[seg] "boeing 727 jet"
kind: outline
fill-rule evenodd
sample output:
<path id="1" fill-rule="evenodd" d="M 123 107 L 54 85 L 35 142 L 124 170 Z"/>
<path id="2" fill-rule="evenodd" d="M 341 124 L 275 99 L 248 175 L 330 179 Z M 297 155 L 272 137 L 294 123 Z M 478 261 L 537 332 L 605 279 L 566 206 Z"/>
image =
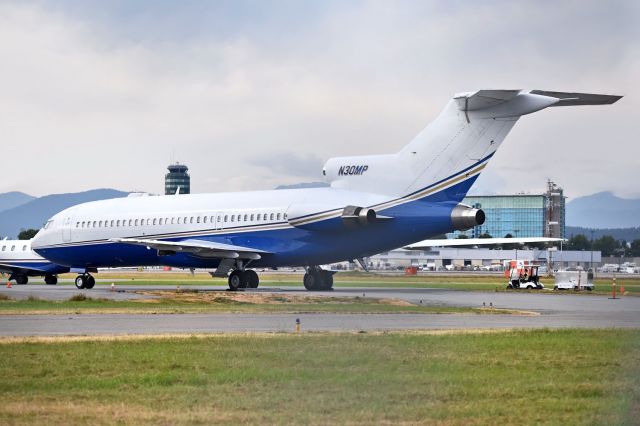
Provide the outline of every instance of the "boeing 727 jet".
<path id="1" fill-rule="evenodd" d="M 189 268 L 216 268 L 214 276 L 228 277 L 229 288 L 258 287 L 259 277 L 252 268 L 291 266 L 305 266 L 304 286 L 311 291 L 332 289 L 333 275 L 318 265 L 365 257 L 414 243 L 436 235 L 470 228 L 484 222 L 484 212 L 460 203 L 520 117 L 549 107 L 616 103 L 620 96 L 530 90 L 481 90 L 455 95 L 436 119 L 396 154 L 331 158 L 324 166 L 323 173 L 331 187 L 321 188 L 161 196 L 137 196 L 86 203 L 69 208 L 53 216 L 33 240 L 33 250 L 54 263 L 85 271 L 76 278 L 76 286 L 82 288 L 94 281 L 90 273 L 101 267 L 160 265 Z"/>

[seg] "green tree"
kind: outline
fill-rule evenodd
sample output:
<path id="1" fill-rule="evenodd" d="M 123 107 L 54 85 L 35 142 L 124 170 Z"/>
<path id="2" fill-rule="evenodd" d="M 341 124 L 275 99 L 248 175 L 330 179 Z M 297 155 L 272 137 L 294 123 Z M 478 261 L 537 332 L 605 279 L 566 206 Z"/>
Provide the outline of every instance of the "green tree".
<path id="1" fill-rule="evenodd" d="M 630 252 L 630 256 L 636 257 L 640 257 L 640 239 L 637 239 L 631 242 Z"/>
<path id="2" fill-rule="evenodd" d="M 482 234 L 478 237 L 481 238 L 485 239 L 488 238 L 492 238 L 492 237 L 488 232 L 487 234 L 486 232 Z"/>
<path id="3" fill-rule="evenodd" d="M 21 240 L 29 240 L 31 239 L 37 234 L 38 230 L 36 229 L 21 229 L 20 233 L 18 235 L 18 239 Z"/>
<path id="4" fill-rule="evenodd" d="M 612 236 L 606 235 L 594 241 L 593 245 L 593 249 L 601 251 L 602 256 L 613 256 L 615 252 L 619 247 L 618 243 Z"/>
<path id="5" fill-rule="evenodd" d="M 584 250 L 590 250 L 591 246 L 591 243 L 586 236 L 582 234 L 577 234 L 579 235 L 572 236 L 569 240 L 565 246 L 567 250 L 575 250 L 579 251 Z"/>
<path id="6" fill-rule="evenodd" d="M 469 237 L 467 235 L 463 234 L 459 234 L 456 238 L 457 239 L 468 239 Z"/>

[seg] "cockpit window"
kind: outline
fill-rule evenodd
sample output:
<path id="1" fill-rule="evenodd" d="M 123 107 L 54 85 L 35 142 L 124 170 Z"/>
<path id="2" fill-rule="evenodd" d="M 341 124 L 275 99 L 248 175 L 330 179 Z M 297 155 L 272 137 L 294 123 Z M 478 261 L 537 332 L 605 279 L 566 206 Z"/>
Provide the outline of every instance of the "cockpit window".
<path id="1" fill-rule="evenodd" d="M 44 226 L 44 229 L 47 229 L 52 225 L 53 221 L 54 220 L 48 220 Z"/>

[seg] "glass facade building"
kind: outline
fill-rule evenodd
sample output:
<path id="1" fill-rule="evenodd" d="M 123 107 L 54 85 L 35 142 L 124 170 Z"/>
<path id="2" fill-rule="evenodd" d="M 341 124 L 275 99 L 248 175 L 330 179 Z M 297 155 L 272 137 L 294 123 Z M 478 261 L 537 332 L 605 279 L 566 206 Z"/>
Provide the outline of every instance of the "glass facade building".
<path id="1" fill-rule="evenodd" d="M 179 187 L 179 194 L 190 194 L 190 176 L 188 173 L 188 168 L 186 165 L 175 163 L 167 167 L 169 172 L 165 176 L 165 195 L 174 195 Z"/>
<path id="2" fill-rule="evenodd" d="M 495 238 L 505 237 L 508 233 L 515 237 L 545 237 L 546 219 L 546 195 L 507 195 L 505 196 L 468 196 L 462 202 L 473 207 L 482 209 L 485 213 L 486 219 L 484 224 L 465 231 L 458 231 L 448 236 L 455 238 L 462 233 L 470 238 L 477 238 L 484 234 L 488 234 Z"/>

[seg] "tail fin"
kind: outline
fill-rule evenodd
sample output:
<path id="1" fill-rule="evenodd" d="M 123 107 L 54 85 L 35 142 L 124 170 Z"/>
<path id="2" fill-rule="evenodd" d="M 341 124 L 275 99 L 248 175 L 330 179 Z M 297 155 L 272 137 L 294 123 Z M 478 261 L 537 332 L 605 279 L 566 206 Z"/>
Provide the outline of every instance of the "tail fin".
<path id="1" fill-rule="evenodd" d="M 323 171 L 332 187 L 397 196 L 428 194 L 450 188 L 446 199 L 460 201 L 503 141 L 520 116 L 553 106 L 594 105 L 615 103 L 621 96 L 561 92 L 509 90 L 480 90 L 475 92 L 457 94 L 449 102 L 439 116 L 397 154 L 370 156 L 338 157 L 328 160 Z"/>

